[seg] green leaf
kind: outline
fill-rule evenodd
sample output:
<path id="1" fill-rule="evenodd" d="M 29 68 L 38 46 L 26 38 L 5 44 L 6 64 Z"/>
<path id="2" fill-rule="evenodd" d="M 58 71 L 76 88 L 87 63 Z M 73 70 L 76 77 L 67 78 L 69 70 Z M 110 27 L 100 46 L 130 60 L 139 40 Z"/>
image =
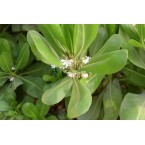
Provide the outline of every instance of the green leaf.
<path id="1" fill-rule="evenodd" d="M 61 24 L 61 28 L 63 32 L 64 37 L 67 44 L 68 48 L 71 52 L 72 54 L 73 52 L 73 31 L 74 25 L 72 24 Z"/>
<path id="2" fill-rule="evenodd" d="M 140 49 L 136 49 L 130 45 L 128 43 L 129 39 L 126 33 L 124 33 L 120 28 L 120 32 L 119 33 L 121 34 L 122 40 L 122 46 L 120 46 L 124 49 L 128 50 L 128 59 L 135 65 L 144 69 L 145 69 L 145 64 L 144 59 L 140 56 L 141 55 L 137 52 L 142 50 L 143 51 L 145 50 Z"/>
<path id="3" fill-rule="evenodd" d="M 142 94 L 135 94 L 129 93 L 126 95 L 125 96 L 121 105 L 120 112 L 120 119 L 123 120 L 145 120 L 145 96 L 144 94 L 140 95 Z"/>
<path id="4" fill-rule="evenodd" d="M 138 34 L 139 34 L 141 43 L 144 44 L 145 34 L 145 24 L 137 24 L 136 26 Z"/>
<path id="5" fill-rule="evenodd" d="M 130 39 L 128 42 L 129 44 L 133 46 L 138 48 L 142 48 L 145 49 L 145 46 L 141 44 L 141 43 L 133 39 Z"/>
<path id="6" fill-rule="evenodd" d="M 89 48 L 89 52 L 90 56 L 94 56 L 98 51 L 99 49 L 100 51 L 100 49 L 104 44 L 106 41 L 108 37 L 108 35 L 106 29 L 102 27 L 99 27 L 97 35 L 95 39 L 92 43 Z"/>
<path id="7" fill-rule="evenodd" d="M 73 47 L 74 53 L 76 56 L 82 55 L 86 52 L 88 48 L 95 38 L 96 37 L 99 25 L 97 24 L 76 24 L 74 27 L 73 43 Z"/>
<path id="8" fill-rule="evenodd" d="M 89 80 L 88 78 L 86 85 L 89 90 L 90 90 L 91 94 L 94 93 L 95 90 L 97 89 L 104 77 L 104 75 L 100 74 L 94 74 Z"/>
<path id="9" fill-rule="evenodd" d="M 9 43 L 6 39 L 0 38 L 0 54 L 5 51 L 10 52 L 11 52 L 11 49 Z"/>
<path id="10" fill-rule="evenodd" d="M 37 32 L 33 30 L 32 30 L 28 32 L 27 37 L 28 42 L 31 47 L 32 51 L 36 57 L 45 63 L 49 64 L 53 64 L 57 66 L 62 66 L 62 62 L 61 64 L 60 59 L 54 49 L 51 45 L 42 35 Z"/>
<path id="11" fill-rule="evenodd" d="M 60 80 L 55 83 L 50 87 L 52 88 L 50 88 L 46 91 L 44 93 L 42 97 L 42 101 L 44 104 L 51 105 L 59 103 L 66 95 L 69 91 L 71 89 L 72 83 L 72 79 L 68 77 L 65 78 Z"/>
<path id="12" fill-rule="evenodd" d="M 116 79 L 111 82 L 110 80 L 110 83 L 109 83 L 103 96 L 104 114 L 104 120 L 116 120 L 118 118 L 120 107 L 122 101 L 122 97 L 120 85 L 117 79 Z"/>
<path id="13" fill-rule="evenodd" d="M 23 89 L 31 96 L 37 98 L 41 98 L 43 93 L 43 87 L 45 86 L 45 82 L 41 79 L 43 78 L 37 77 L 26 76 L 22 77 L 18 76 L 22 81 L 23 79 Z"/>
<path id="14" fill-rule="evenodd" d="M 35 120 L 39 119 L 39 112 L 37 108 L 34 104 L 28 102 L 26 103 L 22 106 L 22 110 L 23 114 L 32 119 Z"/>
<path id="15" fill-rule="evenodd" d="M 123 71 L 124 75 L 125 73 L 125 78 L 123 79 L 122 80 L 128 83 L 134 84 L 138 86 L 145 87 L 145 75 L 142 74 L 136 71 L 129 68 L 124 68 Z"/>
<path id="16" fill-rule="evenodd" d="M 80 82 L 78 79 L 74 78 L 73 80 L 73 84 L 72 93 L 68 106 L 67 112 L 67 116 L 70 118 L 74 118 L 79 116 L 83 114 L 88 111 L 90 106 L 91 106 L 92 101 L 92 97 L 90 92 L 88 88 L 82 84 Z"/>
<path id="17" fill-rule="evenodd" d="M 139 36 L 135 27 L 131 24 L 121 24 L 120 26 L 122 30 L 126 33 L 127 33 L 127 34 L 131 39 L 135 39 L 135 40 L 139 41 Z"/>
<path id="18" fill-rule="evenodd" d="M 105 27 L 107 31 L 109 36 L 110 36 L 116 33 L 117 31 L 118 25 L 116 24 L 105 24 Z"/>
<path id="19" fill-rule="evenodd" d="M 110 74 L 120 71 L 125 65 L 127 61 L 127 58 L 128 54 L 126 50 L 118 50 L 108 53 L 105 54 L 97 57 L 95 58 L 94 56 L 90 61 L 90 62 L 85 65 L 80 69 L 83 71 L 85 71 L 93 73 L 104 74 Z"/>
<path id="20" fill-rule="evenodd" d="M 51 67 L 46 64 L 45 64 L 41 62 L 37 62 L 35 63 L 34 63 L 28 67 L 25 71 L 26 72 L 21 73 L 21 75 L 28 75 L 36 77 L 43 76 L 43 74 L 48 73 L 48 72 Z"/>
<path id="21" fill-rule="evenodd" d="M 8 79 L 8 76 L 4 76 L 0 77 L 0 87 L 3 86 Z"/>
<path id="22" fill-rule="evenodd" d="M 115 34 L 111 36 L 106 42 L 103 46 L 97 53 L 94 57 L 96 57 L 103 54 L 111 52 L 117 50 L 119 50 L 122 42 L 121 37 L 119 34 Z"/>
<path id="23" fill-rule="evenodd" d="M 38 100 L 36 104 L 37 109 L 38 107 L 39 114 L 39 118 L 44 118 L 45 116 L 45 114 L 46 116 L 48 112 L 50 108 L 51 107 L 45 104 L 40 100 Z"/>
<path id="24" fill-rule="evenodd" d="M 7 102 L 3 101 L 0 100 L 0 111 L 4 112 L 2 111 L 8 111 L 12 109 Z"/>
<path id="25" fill-rule="evenodd" d="M 103 101 L 103 97 L 101 93 L 99 96 L 94 96 L 93 101 L 92 99 L 92 103 L 88 111 L 84 114 L 78 117 L 79 120 L 97 120 L 99 116 L 102 102 Z"/>
<path id="26" fill-rule="evenodd" d="M 64 54 L 65 53 L 66 53 L 68 48 L 67 45 L 66 41 L 65 40 L 64 34 L 62 30 L 60 25 L 58 24 L 40 24 L 38 25 L 37 25 L 40 30 L 47 40 L 51 46 L 56 51 L 58 55 L 62 57 Z"/>
<path id="27" fill-rule="evenodd" d="M 29 58 L 30 54 L 30 50 L 28 45 L 29 44 L 25 43 L 22 48 L 17 59 L 16 64 L 16 70 L 19 70 L 23 68 L 27 65 Z"/>
<path id="28" fill-rule="evenodd" d="M 11 84 L 7 87 L 12 88 L 10 89 L 14 90 L 19 86 L 23 84 L 23 81 L 20 79 L 16 77 L 15 77 Z"/>
<path id="29" fill-rule="evenodd" d="M 11 53 L 7 52 L 3 52 L 0 56 L 0 65 L 2 70 L 6 72 L 11 72 L 11 70 L 13 66 L 13 61 Z"/>

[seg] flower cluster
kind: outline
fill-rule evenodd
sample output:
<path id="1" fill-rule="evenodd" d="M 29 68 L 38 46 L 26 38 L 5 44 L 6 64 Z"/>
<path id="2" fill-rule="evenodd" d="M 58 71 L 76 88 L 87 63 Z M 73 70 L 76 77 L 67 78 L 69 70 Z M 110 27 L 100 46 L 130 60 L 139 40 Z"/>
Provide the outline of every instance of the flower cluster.
<path id="1" fill-rule="evenodd" d="M 9 76 L 9 79 L 11 82 L 14 81 L 15 77 L 11 76 L 10 78 Z M 10 69 L 13 71 L 16 69 L 14 66 Z"/>
<path id="2" fill-rule="evenodd" d="M 63 65 L 63 66 L 59 68 L 62 69 L 69 77 L 74 78 L 88 78 L 89 76 L 90 75 L 86 72 L 80 72 L 77 70 L 81 68 L 83 64 L 85 64 L 89 62 L 91 58 L 88 56 L 84 57 L 86 58 L 82 57 L 80 60 L 76 61 L 72 60 L 74 59 L 61 59 L 61 61 Z M 55 65 L 51 65 L 52 68 L 56 68 L 56 67 Z"/>
<path id="3" fill-rule="evenodd" d="M 73 61 L 72 59 L 68 60 L 61 59 L 61 61 L 64 67 L 63 68 L 63 69 L 67 69 L 68 67 L 72 65 Z"/>
<path id="4" fill-rule="evenodd" d="M 83 60 L 82 60 L 84 64 L 88 63 L 91 58 L 92 57 L 86 56 L 85 60 L 83 57 Z"/>

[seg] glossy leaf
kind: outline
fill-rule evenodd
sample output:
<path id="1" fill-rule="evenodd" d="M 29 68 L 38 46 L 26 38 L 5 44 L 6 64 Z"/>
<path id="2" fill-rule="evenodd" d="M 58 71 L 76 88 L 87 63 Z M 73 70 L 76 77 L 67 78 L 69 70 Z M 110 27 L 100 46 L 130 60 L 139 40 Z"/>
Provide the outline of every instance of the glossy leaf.
<path id="1" fill-rule="evenodd" d="M 85 54 L 84 53 L 86 52 L 88 48 L 95 38 L 96 37 L 99 25 L 95 24 L 76 24 L 74 27 L 73 42 L 73 50 L 75 55 L 77 56 L 82 55 L 81 53 Z"/>
<path id="2" fill-rule="evenodd" d="M 22 48 L 17 59 L 16 64 L 16 69 L 19 70 L 23 68 L 27 65 L 29 58 L 30 54 L 30 50 L 28 45 L 29 44 L 25 43 Z"/>
<path id="3" fill-rule="evenodd" d="M 74 118 L 79 116 L 83 114 L 88 111 L 90 106 L 91 106 L 92 101 L 92 97 L 90 92 L 88 88 L 85 85 L 81 84 L 79 80 L 74 78 L 73 81 L 73 85 L 71 97 L 68 105 L 67 112 L 67 116 L 70 118 Z"/>
<path id="4" fill-rule="evenodd" d="M 29 43 L 29 44 L 31 47 L 32 51 L 38 59 L 39 59 L 45 63 L 49 64 L 53 64 L 57 66 L 61 66 L 62 65 L 60 61 L 60 59 L 54 49 L 51 45 L 42 35 L 37 32 L 33 30 L 32 30 L 30 31 L 29 31 L 27 35 L 27 39 Z"/>
<path id="5" fill-rule="evenodd" d="M 105 27 L 107 31 L 109 36 L 110 36 L 116 33 L 118 28 L 118 25 L 116 24 L 105 24 Z"/>
<path id="6" fill-rule="evenodd" d="M 99 27 L 97 35 L 95 39 L 92 43 L 89 48 L 89 53 L 91 57 L 93 56 L 99 51 L 106 41 L 108 37 L 108 35 L 106 29 L 102 27 Z"/>
<path id="7" fill-rule="evenodd" d="M 120 85 L 117 79 L 116 79 L 111 82 L 110 80 L 110 83 L 109 83 L 103 96 L 104 113 L 104 120 L 116 120 L 118 118 L 119 114 L 120 106 L 122 101 L 122 97 Z"/>
<path id="8" fill-rule="evenodd" d="M 115 34 L 111 36 L 106 42 L 103 46 L 97 53 L 94 57 L 96 57 L 103 54 L 111 52 L 117 50 L 119 50 L 122 42 L 121 37 L 119 34 Z"/>
<path id="9" fill-rule="evenodd" d="M 6 72 L 11 72 L 11 70 L 13 66 L 13 61 L 11 53 L 7 52 L 3 52 L 0 56 L 0 65 L 2 70 Z"/>
<path id="10" fill-rule="evenodd" d="M 133 39 L 130 39 L 128 42 L 129 44 L 135 47 L 141 48 L 145 49 L 145 46 L 139 42 Z"/>
<path id="11" fill-rule="evenodd" d="M 67 44 L 68 48 L 72 53 L 73 49 L 72 51 L 73 47 L 73 31 L 74 25 L 72 24 L 61 24 L 61 28 L 63 32 L 64 37 Z"/>
<path id="12" fill-rule="evenodd" d="M 97 57 L 95 59 L 93 56 L 92 60 L 81 68 L 81 70 L 93 73 L 94 75 L 95 73 L 102 74 L 110 74 L 120 71 L 125 65 L 127 61 L 128 54 L 126 50 L 118 50 L 108 53 L 105 54 Z"/>
<path id="13" fill-rule="evenodd" d="M 49 43 L 57 53 L 58 54 L 60 55 L 58 56 L 63 56 L 64 53 L 67 52 L 68 46 L 67 48 L 67 43 L 66 43 L 63 31 L 61 28 L 62 27 L 58 24 L 41 24 L 37 25 L 40 30 L 45 37 Z"/>
<path id="14" fill-rule="evenodd" d="M 51 105 L 56 104 L 62 100 L 64 98 L 71 88 L 72 84 L 72 79 L 67 77 L 65 78 L 60 80 L 53 84 L 49 89 L 45 91 L 42 97 L 42 101 L 44 104 Z"/>
<path id="15" fill-rule="evenodd" d="M 34 120 L 40 119 L 39 118 L 39 113 L 37 107 L 33 104 L 28 102 L 26 103 L 22 106 L 22 111 L 24 114 L 25 115 L 30 118 Z"/>
<path id="16" fill-rule="evenodd" d="M 125 96 L 121 105 L 120 114 L 120 119 L 123 120 L 145 120 L 145 95 L 143 94 L 135 94 L 129 93 L 126 95 Z"/>
<path id="17" fill-rule="evenodd" d="M 84 86 L 85 84 L 90 91 L 92 95 L 93 92 L 94 94 L 94 92 L 100 84 L 103 79 L 105 75 L 103 74 L 93 74 L 95 75 L 91 75 L 89 78 L 85 79 L 85 78 L 80 79 L 80 81 Z"/>

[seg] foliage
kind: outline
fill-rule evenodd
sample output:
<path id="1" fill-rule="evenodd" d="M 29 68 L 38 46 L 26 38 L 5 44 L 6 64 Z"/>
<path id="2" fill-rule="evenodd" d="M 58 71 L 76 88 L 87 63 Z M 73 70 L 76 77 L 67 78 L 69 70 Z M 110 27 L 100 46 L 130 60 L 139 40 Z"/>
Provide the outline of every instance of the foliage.
<path id="1" fill-rule="evenodd" d="M 131 119 L 144 119 L 144 109 L 145 67 L 145 24 L 135 25 L 120 24 L 122 25 L 112 24 L 46 24 L 32 25 L 28 24 L 22 25 L 0 25 L 0 108 L 0 119 L 7 119 L 24 120 L 28 119 L 39 120 L 66 120 L 70 119 L 87 120 L 108 120 Z"/>

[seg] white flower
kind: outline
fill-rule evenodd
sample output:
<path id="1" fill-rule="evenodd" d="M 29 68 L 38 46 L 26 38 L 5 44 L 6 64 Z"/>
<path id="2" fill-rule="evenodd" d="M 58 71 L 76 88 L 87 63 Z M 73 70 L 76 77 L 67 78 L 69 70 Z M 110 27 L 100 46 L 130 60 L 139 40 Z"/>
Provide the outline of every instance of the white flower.
<path id="1" fill-rule="evenodd" d="M 12 66 L 11 70 L 15 70 L 17 68 L 13 67 Z"/>
<path id="2" fill-rule="evenodd" d="M 67 68 L 72 65 L 73 60 L 72 59 L 68 60 L 61 59 L 61 61 L 64 66 L 64 68 Z"/>
<path id="3" fill-rule="evenodd" d="M 72 78 L 76 76 L 76 73 L 68 72 L 68 76 Z"/>
<path id="4" fill-rule="evenodd" d="M 14 77 L 10 77 L 10 81 L 14 81 Z"/>
<path id="5" fill-rule="evenodd" d="M 56 68 L 56 66 L 55 65 L 51 65 L 52 68 Z"/>
<path id="6" fill-rule="evenodd" d="M 83 61 L 84 64 L 88 63 L 91 58 L 92 57 L 86 56 L 85 60 L 84 58 Z"/>
<path id="7" fill-rule="evenodd" d="M 88 76 L 88 73 L 83 73 L 81 74 L 82 78 L 88 78 L 89 74 Z"/>

